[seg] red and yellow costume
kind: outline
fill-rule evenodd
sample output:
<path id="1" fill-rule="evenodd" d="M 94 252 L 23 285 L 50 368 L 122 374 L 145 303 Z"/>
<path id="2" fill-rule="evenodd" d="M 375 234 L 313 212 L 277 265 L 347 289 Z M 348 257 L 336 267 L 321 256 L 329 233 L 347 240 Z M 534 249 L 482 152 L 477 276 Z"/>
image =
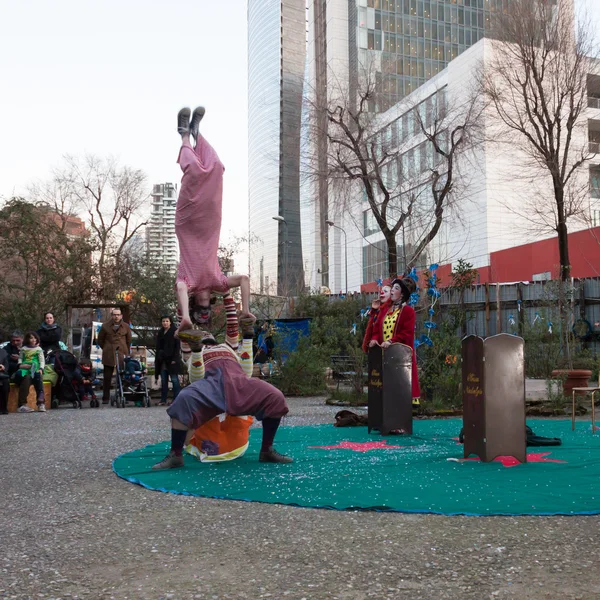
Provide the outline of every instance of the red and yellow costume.
<path id="1" fill-rule="evenodd" d="M 401 305 L 388 304 L 381 307 L 377 319 L 373 322 L 371 338 L 381 344 L 385 341 L 392 343 L 402 343 L 412 348 L 412 398 L 420 398 L 420 390 L 414 345 L 414 338 L 416 323 L 416 314 L 414 309 L 407 304 Z"/>

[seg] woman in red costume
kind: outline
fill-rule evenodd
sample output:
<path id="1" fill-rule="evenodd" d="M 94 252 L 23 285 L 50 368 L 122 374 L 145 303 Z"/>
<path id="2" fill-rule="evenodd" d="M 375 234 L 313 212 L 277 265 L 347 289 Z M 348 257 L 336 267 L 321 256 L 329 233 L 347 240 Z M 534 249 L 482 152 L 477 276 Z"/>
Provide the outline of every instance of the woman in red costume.
<path id="1" fill-rule="evenodd" d="M 368 353 L 369 343 L 372 338 L 372 331 L 374 322 L 377 320 L 379 314 L 383 307 L 387 307 L 390 302 L 391 287 L 386 285 L 385 285 L 380 288 L 379 299 L 373 300 L 369 316 L 369 319 L 362 344 L 362 348 L 365 353 Z"/>
<path id="2" fill-rule="evenodd" d="M 412 390 L 413 404 L 419 404 L 420 390 L 414 345 L 416 318 L 415 310 L 407 304 L 410 297 L 417 287 L 415 283 L 409 276 L 402 279 L 395 279 L 392 283 L 390 298 L 391 302 L 386 306 L 382 306 L 376 319 L 373 324 L 371 339 L 369 343 L 369 348 L 379 344 L 384 350 L 394 343 L 402 343 L 412 348 Z"/>

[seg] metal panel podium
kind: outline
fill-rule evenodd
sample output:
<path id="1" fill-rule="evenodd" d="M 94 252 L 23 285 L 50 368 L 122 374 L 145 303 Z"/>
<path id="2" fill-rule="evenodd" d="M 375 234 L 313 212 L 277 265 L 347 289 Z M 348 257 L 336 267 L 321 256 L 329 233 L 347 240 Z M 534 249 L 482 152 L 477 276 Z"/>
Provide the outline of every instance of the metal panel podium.
<path id="1" fill-rule="evenodd" d="M 412 348 L 403 344 L 392 344 L 388 349 L 384 350 L 379 346 L 370 347 L 368 358 L 368 431 L 377 430 L 383 435 L 387 435 L 392 431 L 401 431 L 412 435 Z"/>
<path id="2" fill-rule="evenodd" d="M 522 463 L 526 462 L 525 394 L 524 343 L 522 338 L 507 334 L 500 334 L 485 339 L 475 336 L 468 336 L 462 340 L 462 375 L 464 454 L 465 458 L 472 454 L 478 455 L 483 462 L 489 462 L 500 456 L 513 456 Z"/>

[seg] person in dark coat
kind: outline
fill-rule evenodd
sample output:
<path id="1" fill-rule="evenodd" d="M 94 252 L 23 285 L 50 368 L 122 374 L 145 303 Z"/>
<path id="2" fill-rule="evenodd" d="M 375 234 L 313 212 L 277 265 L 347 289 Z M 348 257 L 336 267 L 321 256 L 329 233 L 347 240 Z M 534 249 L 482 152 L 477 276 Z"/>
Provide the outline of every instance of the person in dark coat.
<path id="1" fill-rule="evenodd" d="M 46 357 L 49 351 L 57 351 L 61 349 L 59 343 L 62 337 L 62 329 L 55 321 L 54 315 L 50 312 L 44 314 L 44 322 L 37 331 L 40 338 L 40 345 Z"/>
<path id="2" fill-rule="evenodd" d="M 19 356 L 23 344 L 24 336 L 23 332 L 19 330 L 14 330 L 11 335 L 9 343 L 4 347 L 8 355 L 8 372 L 10 378 L 15 373 L 16 373 L 19 367 Z"/>
<path id="3" fill-rule="evenodd" d="M 9 366 L 9 356 L 6 348 L 0 348 L 0 415 L 8 414 L 8 400 L 10 389 Z"/>
<path id="4" fill-rule="evenodd" d="M 176 398 L 180 391 L 179 372 L 179 367 L 181 360 L 181 351 L 179 339 L 175 337 L 176 328 L 173 324 L 170 316 L 164 315 L 161 320 L 162 328 L 157 335 L 156 347 L 155 370 L 155 380 L 158 380 L 159 374 L 161 379 L 161 398 L 160 405 L 166 405 L 168 396 L 168 383 L 170 378 L 173 388 L 173 402 Z"/>
<path id="5" fill-rule="evenodd" d="M 119 366 L 122 368 L 124 361 L 124 357 L 129 355 L 132 336 L 132 332 L 130 326 L 124 322 L 122 312 L 118 307 L 111 310 L 111 320 L 103 323 L 98 336 L 98 344 L 102 349 L 103 377 L 103 404 L 108 404 L 110 401 L 110 394 L 112 377 L 115 370 L 116 360 L 116 352 L 118 352 L 119 358 Z"/>

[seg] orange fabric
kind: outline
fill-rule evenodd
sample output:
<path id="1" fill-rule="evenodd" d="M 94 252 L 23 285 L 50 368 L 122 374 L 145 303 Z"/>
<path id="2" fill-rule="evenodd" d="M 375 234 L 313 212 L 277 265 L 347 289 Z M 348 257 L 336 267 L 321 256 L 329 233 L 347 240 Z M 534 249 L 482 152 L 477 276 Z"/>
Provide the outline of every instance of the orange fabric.
<path id="1" fill-rule="evenodd" d="M 219 455 L 234 451 L 242 447 L 248 443 L 249 435 L 249 429 L 254 420 L 253 417 L 241 417 L 226 415 L 225 419 L 221 421 L 220 417 L 216 417 L 196 429 L 190 443 L 203 452 L 202 442 L 207 441 L 218 445 L 218 453 Z"/>

